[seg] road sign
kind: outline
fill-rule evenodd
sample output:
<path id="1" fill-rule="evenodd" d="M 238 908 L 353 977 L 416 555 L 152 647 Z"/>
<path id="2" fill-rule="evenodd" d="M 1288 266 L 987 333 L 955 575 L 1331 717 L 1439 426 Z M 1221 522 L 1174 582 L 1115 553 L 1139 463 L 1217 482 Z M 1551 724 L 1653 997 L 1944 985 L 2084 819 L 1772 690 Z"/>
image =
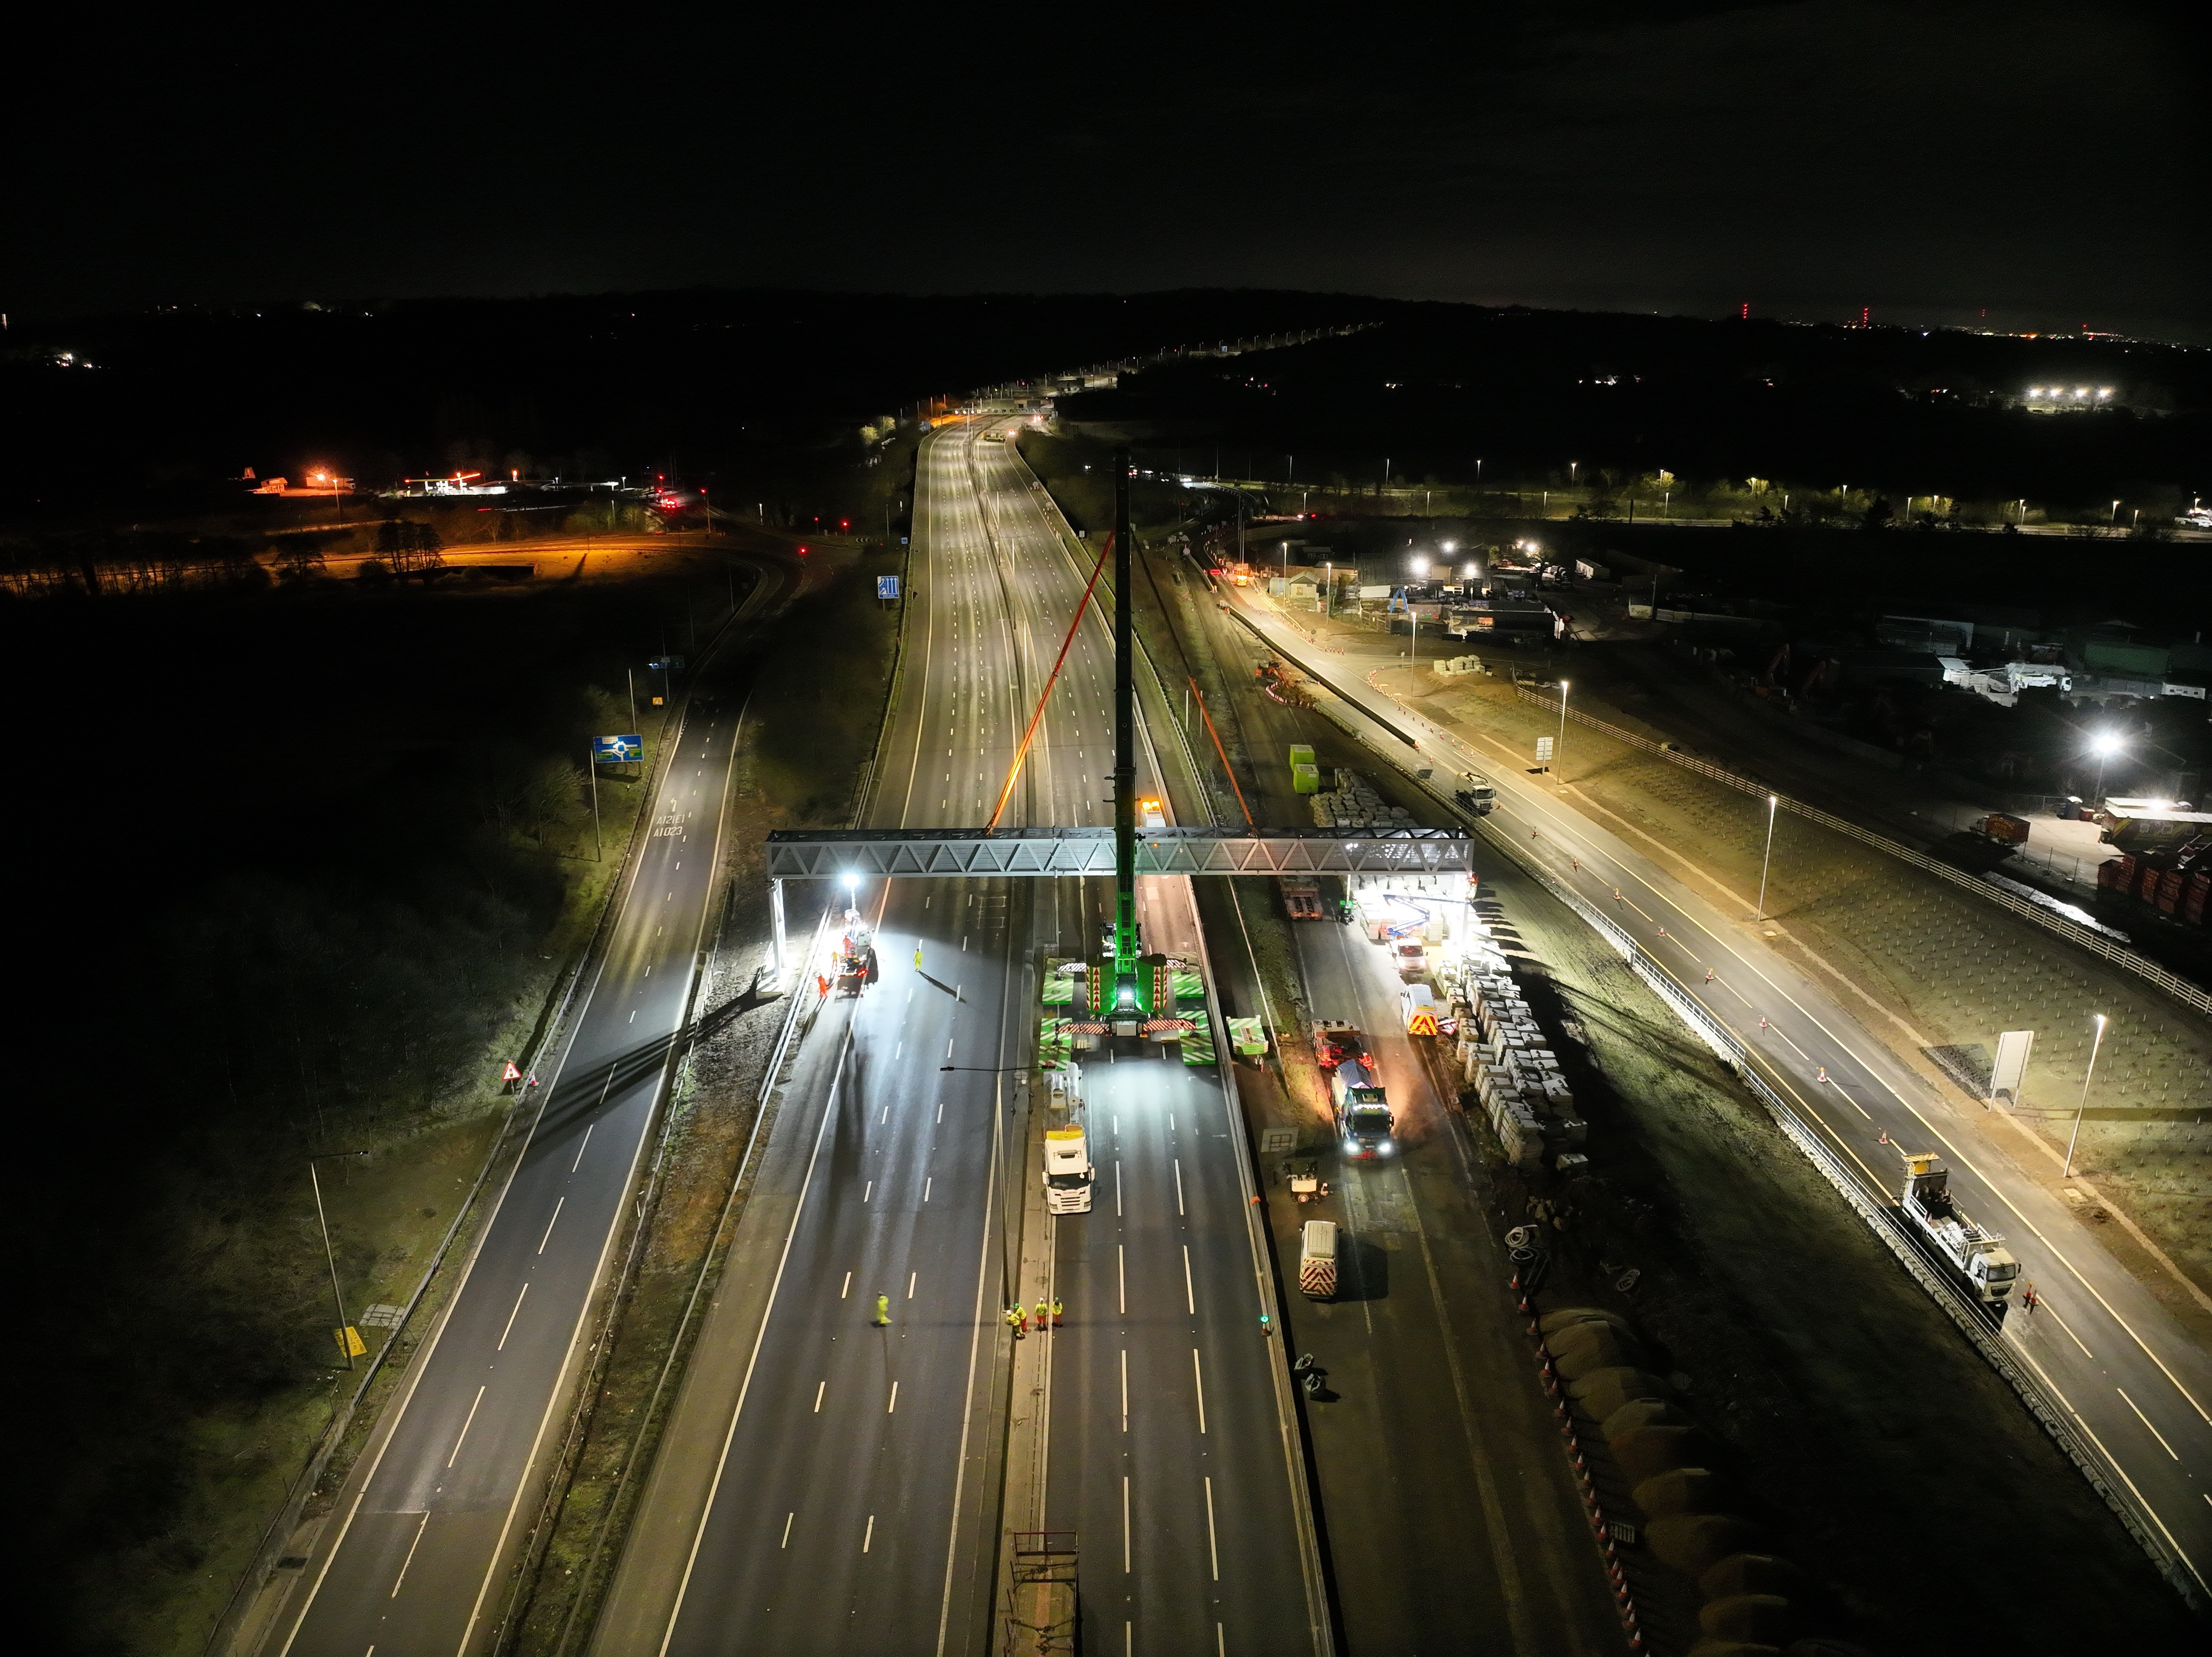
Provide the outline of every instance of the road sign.
<path id="1" fill-rule="evenodd" d="M 678 655 L 650 659 L 648 668 L 653 671 L 680 671 L 684 667 L 686 658 Z"/>
<path id="2" fill-rule="evenodd" d="M 619 763 L 640 762 L 642 758 L 641 736 L 635 734 L 598 736 L 592 739 L 592 759 L 595 763 Z"/>
<path id="3" fill-rule="evenodd" d="M 347 1326 L 332 1332 L 343 1355 L 349 1359 L 366 1355 L 367 1347 L 356 1327 Z"/>
<path id="4" fill-rule="evenodd" d="M 514 1063 L 510 1060 L 504 1063 L 502 1080 L 506 1082 L 513 1082 L 521 1079 L 522 1073 Z"/>
<path id="5" fill-rule="evenodd" d="M 896 600 L 900 595 L 900 577 L 886 575 L 877 578 L 878 597 L 882 600 Z"/>
<path id="6" fill-rule="evenodd" d="M 1535 739 L 1535 757 L 1539 764 L 1547 764 L 1552 759 L 1555 738 L 1547 736 Z"/>

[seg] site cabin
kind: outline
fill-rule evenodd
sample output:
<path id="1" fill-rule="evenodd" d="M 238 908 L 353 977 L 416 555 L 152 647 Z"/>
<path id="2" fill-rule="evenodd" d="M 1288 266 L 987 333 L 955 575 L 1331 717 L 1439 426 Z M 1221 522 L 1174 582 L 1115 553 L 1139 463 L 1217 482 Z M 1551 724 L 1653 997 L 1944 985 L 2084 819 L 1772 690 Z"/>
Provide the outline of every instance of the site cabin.
<path id="1" fill-rule="evenodd" d="M 1044 1170 L 1042 1175 L 1048 1211 L 1055 1215 L 1087 1212 L 1091 1210 L 1095 1171 L 1088 1154 L 1085 1132 L 1081 1126 L 1047 1129 L 1044 1137 Z"/>
<path id="2" fill-rule="evenodd" d="M 1937 1166 L 1934 1153 L 1908 1155 L 1901 1207 L 1908 1220 L 1928 1239 L 1984 1307 L 2002 1319 L 2021 1271 L 2017 1260 L 2002 1244 L 2004 1239 L 1973 1223 L 1958 1209 L 1948 1191 L 1948 1171 Z"/>
<path id="3" fill-rule="evenodd" d="M 1317 1220 L 1305 1222 L 1302 1232 L 1299 1286 L 1301 1292 L 1311 1299 L 1332 1298 L 1336 1290 L 1338 1228 L 1334 1222 Z"/>
<path id="4" fill-rule="evenodd" d="M 1360 1053 L 1345 1055 L 1329 1077 L 1335 1126 L 1344 1155 L 1355 1160 L 1376 1160 L 1395 1155 L 1394 1117 L 1371 1057 Z"/>

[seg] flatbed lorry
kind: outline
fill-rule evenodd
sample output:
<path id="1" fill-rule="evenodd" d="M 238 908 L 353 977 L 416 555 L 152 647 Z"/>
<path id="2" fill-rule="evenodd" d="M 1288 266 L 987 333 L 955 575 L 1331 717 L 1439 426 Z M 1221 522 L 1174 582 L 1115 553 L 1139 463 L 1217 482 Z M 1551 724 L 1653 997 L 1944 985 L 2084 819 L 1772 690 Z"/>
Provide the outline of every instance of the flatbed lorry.
<path id="1" fill-rule="evenodd" d="M 1095 1171 L 1088 1153 L 1085 1131 L 1080 1126 L 1047 1129 L 1044 1137 L 1044 1167 L 1042 1176 L 1048 1211 L 1054 1214 L 1085 1213 L 1091 1210 Z"/>
<path id="2" fill-rule="evenodd" d="M 1971 1222 L 1956 1205 L 1948 1191 L 1948 1171 L 1938 1166 L 1935 1153 L 1918 1153 L 1906 1156 L 1906 1175 L 1900 1205 L 1908 1222 L 1924 1237 L 1986 1308 L 2001 1320 L 2008 1308 L 2021 1270 L 2017 1260 L 2003 1245 L 2003 1238 Z"/>

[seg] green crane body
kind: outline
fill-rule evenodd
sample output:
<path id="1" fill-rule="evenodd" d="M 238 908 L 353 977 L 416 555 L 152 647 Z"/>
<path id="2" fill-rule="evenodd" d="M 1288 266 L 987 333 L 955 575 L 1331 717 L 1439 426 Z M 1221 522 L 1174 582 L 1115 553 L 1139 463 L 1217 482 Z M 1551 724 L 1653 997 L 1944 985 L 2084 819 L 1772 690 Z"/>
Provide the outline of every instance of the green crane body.
<path id="1" fill-rule="evenodd" d="M 1107 1017 L 1123 1018 L 1139 1017 L 1150 1011 L 1150 974 L 1142 973 L 1133 881 L 1136 827 L 1133 656 L 1131 598 L 1133 563 L 1129 495 L 1129 451 L 1117 447 L 1114 455 L 1115 475 L 1115 760 L 1114 772 L 1116 883 L 1114 937 L 1113 988 Z"/>

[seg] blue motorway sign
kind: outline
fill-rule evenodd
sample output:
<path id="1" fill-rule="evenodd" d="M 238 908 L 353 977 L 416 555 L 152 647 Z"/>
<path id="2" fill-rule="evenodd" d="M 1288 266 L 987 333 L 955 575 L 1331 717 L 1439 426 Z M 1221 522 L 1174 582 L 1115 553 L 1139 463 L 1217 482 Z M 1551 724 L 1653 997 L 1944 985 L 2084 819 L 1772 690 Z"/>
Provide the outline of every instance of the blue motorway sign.
<path id="1" fill-rule="evenodd" d="M 630 734 L 594 737 L 592 756 L 594 763 L 617 763 L 640 762 L 642 758 L 641 735 Z"/>
<path id="2" fill-rule="evenodd" d="M 878 594 L 879 600 L 896 600 L 900 595 L 900 578 L 896 576 L 879 576 L 877 580 Z"/>
<path id="3" fill-rule="evenodd" d="M 683 655 L 676 655 L 650 659 L 647 665 L 649 670 L 665 671 L 682 671 L 684 666 L 686 659 Z"/>

